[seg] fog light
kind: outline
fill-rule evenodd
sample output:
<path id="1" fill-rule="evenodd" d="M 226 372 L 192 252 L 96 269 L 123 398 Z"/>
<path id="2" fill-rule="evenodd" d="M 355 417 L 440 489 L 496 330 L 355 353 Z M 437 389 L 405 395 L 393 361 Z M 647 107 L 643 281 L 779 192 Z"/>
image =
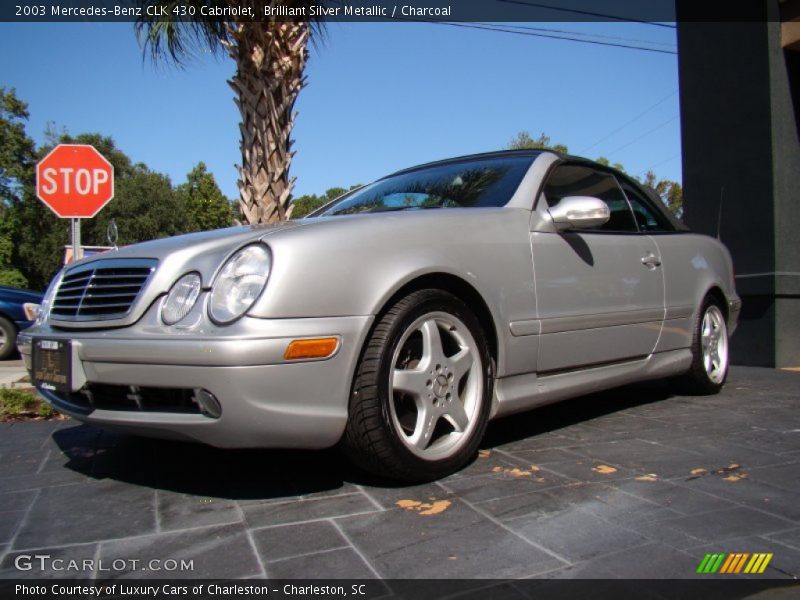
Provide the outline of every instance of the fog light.
<path id="1" fill-rule="evenodd" d="M 214 418 L 220 418 L 222 410 L 219 402 L 214 395 L 204 389 L 195 389 L 194 398 L 201 410 L 202 414 Z"/>
<path id="2" fill-rule="evenodd" d="M 199 296 L 202 287 L 201 278 L 198 273 L 190 273 L 183 276 L 175 282 L 170 290 L 162 308 L 161 315 L 163 322 L 167 325 L 174 325 L 183 319 L 191 310 L 194 306 Z"/>
<path id="3" fill-rule="evenodd" d="M 338 342 L 337 338 L 320 338 L 316 339 L 309 339 L 295 340 L 290 343 L 287 348 L 284 355 L 284 360 L 293 360 L 317 358 L 326 358 L 333 354 L 337 348 Z"/>

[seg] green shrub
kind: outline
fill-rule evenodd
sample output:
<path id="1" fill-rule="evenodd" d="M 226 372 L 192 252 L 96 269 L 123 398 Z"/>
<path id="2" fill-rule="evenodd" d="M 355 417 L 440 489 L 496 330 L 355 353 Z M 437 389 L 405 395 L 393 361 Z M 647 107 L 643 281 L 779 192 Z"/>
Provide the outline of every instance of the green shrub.
<path id="1" fill-rule="evenodd" d="M 33 390 L 27 389 L 0 389 L 0 420 L 9 420 L 13 419 L 37 417 L 45 419 L 50 419 L 58 414 L 45 402 L 37 396 Z"/>
<path id="2" fill-rule="evenodd" d="M 44 419 L 49 419 L 54 417 L 58 414 L 50 405 L 43 401 L 39 401 L 39 405 L 37 411 L 37 415 Z"/>

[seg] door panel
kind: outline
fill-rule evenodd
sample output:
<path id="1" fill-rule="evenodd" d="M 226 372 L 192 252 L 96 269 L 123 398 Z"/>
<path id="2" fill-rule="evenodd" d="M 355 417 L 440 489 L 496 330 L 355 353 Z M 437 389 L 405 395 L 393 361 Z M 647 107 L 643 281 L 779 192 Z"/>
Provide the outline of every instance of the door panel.
<path id="1" fill-rule="evenodd" d="M 641 259 L 651 254 L 658 257 L 658 248 L 649 236 L 618 234 L 573 232 L 560 234 L 535 232 L 532 237 L 536 290 L 542 331 L 537 370 L 541 372 L 566 369 L 648 355 L 653 351 L 658 339 L 664 316 L 664 284 L 661 269 L 644 265 Z"/>
<path id="2" fill-rule="evenodd" d="M 539 372 L 555 371 L 623 360 L 650 355 L 657 343 L 664 320 L 664 283 L 658 246 L 650 237 L 642 234 L 628 200 L 615 177 L 608 171 L 586 164 L 566 162 L 557 166 L 548 177 L 537 210 L 546 218 L 549 209 L 570 196 L 590 196 L 602 200 L 609 207 L 610 219 L 597 228 L 564 232 L 542 229 L 532 233 L 531 241 L 541 337 L 537 368 Z"/>

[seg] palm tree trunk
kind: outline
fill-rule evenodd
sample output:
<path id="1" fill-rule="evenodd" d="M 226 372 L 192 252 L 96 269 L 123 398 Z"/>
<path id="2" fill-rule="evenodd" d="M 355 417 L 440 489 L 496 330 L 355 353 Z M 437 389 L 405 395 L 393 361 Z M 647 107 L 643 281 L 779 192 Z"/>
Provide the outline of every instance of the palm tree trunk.
<path id="1" fill-rule="evenodd" d="M 229 83 L 237 95 L 236 102 L 241 114 L 240 126 L 242 161 L 239 171 L 240 206 L 243 222 L 251 224 L 277 222 L 290 217 L 289 197 L 295 181 L 288 176 L 293 153 L 291 136 L 295 115 L 293 110 L 296 99 L 305 82 L 303 74 L 308 54 L 307 45 L 310 33 L 308 22 L 267 22 L 233 22 L 228 25 L 229 42 L 225 43 L 227 50 L 237 64 L 237 72 Z"/>

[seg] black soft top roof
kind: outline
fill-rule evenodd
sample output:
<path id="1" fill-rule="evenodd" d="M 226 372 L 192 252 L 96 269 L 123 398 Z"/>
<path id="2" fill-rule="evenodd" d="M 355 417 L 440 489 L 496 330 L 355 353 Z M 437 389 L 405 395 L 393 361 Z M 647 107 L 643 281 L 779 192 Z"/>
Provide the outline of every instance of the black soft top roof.
<path id="1" fill-rule="evenodd" d="M 498 158 L 517 156 L 528 156 L 534 158 L 546 151 L 544 150 L 503 150 L 501 151 L 487 152 L 444 159 L 430 162 L 400 170 L 386 176 L 381 179 L 403 174 L 430 167 L 474 160 Z"/>

